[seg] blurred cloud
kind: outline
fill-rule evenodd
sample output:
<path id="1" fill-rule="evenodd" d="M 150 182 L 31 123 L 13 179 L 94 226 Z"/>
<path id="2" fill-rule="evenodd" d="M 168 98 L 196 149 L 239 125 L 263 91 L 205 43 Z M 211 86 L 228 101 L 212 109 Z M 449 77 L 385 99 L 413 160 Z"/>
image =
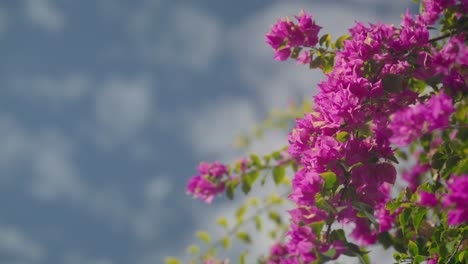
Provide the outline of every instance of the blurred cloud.
<path id="1" fill-rule="evenodd" d="M 137 239 L 144 241 L 150 241 L 156 239 L 160 233 L 164 224 L 169 218 L 161 213 L 162 209 L 165 205 L 164 203 L 172 191 L 173 187 L 168 177 L 160 176 L 159 177 L 155 177 L 146 182 L 141 191 L 143 201 L 142 208 L 136 212 L 132 219 L 132 226 L 133 232 Z"/>
<path id="2" fill-rule="evenodd" d="M 140 192 L 144 194 L 141 198 L 144 204 L 143 208 L 133 208 L 129 201 L 129 197 L 114 187 L 99 187 L 91 185 L 82 174 L 76 163 L 76 153 L 79 149 L 76 140 L 66 136 L 58 130 L 49 128 L 37 131 L 27 131 L 25 126 L 12 116 L 0 115 L 0 143 L 2 147 L 0 151 L 0 167 L 1 175 L 10 175 L 22 169 L 25 164 L 32 164 L 24 168 L 28 174 L 24 176 L 26 184 L 25 194 L 42 201 L 65 206 L 76 206 L 100 219 L 104 220 L 110 229 L 116 231 L 130 230 L 138 238 L 145 236 L 153 238 L 160 227 L 159 202 L 167 196 L 171 187 L 169 182 L 164 178 L 151 179 Z"/>
<path id="3" fill-rule="evenodd" d="M 76 72 L 60 76 L 40 74 L 26 76 L 25 74 L 17 75 L 10 78 L 10 88 L 8 92 L 28 99 L 28 102 L 36 104 L 41 104 L 53 109 L 63 111 L 62 107 L 67 106 L 73 103 L 77 103 L 86 96 L 92 87 L 92 83 L 88 75 Z"/>
<path id="4" fill-rule="evenodd" d="M 195 71 L 205 71 L 210 68 L 218 53 L 223 46 L 221 42 L 223 40 L 222 31 L 222 22 L 215 17 L 204 11 L 195 8 L 184 6 L 179 6 L 173 13 L 170 24 L 173 26 L 173 31 L 164 31 L 163 35 L 158 37 L 158 43 L 154 50 L 158 63 L 171 64 L 181 64 Z"/>
<path id="5" fill-rule="evenodd" d="M 0 255 L 4 257 L 2 257 L 2 263 L 7 260 L 15 260 L 11 263 L 35 263 L 39 261 L 44 257 L 46 253 L 43 247 L 37 242 L 27 236 L 24 232 L 17 228 L 13 226 L 0 225 Z"/>
<path id="6" fill-rule="evenodd" d="M 95 258 L 83 256 L 82 254 L 74 253 L 69 253 L 65 255 L 63 263 L 66 264 L 111 264 L 113 263 L 110 259 L 106 258 Z"/>
<path id="7" fill-rule="evenodd" d="M 32 162 L 32 167 L 35 175 L 30 183 L 33 195 L 39 199 L 52 200 L 70 199 L 77 201 L 82 199 L 86 194 L 86 188 L 81 181 L 78 170 L 74 165 L 71 155 L 72 145 L 71 139 L 69 139 L 57 132 L 47 132 L 37 138 L 35 145 L 31 146 Z"/>
<path id="8" fill-rule="evenodd" d="M 240 131 L 249 129 L 252 125 L 256 123 L 258 119 L 256 112 L 257 110 L 253 102 L 247 98 L 237 97 L 227 97 L 215 100 L 211 104 L 207 104 L 196 108 L 197 110 L 183 113 L 183 123 L 188 127 L 184 129 L 186 136 L 198 154 L 213 156 L 222 161 L 226 161 L 235 158 L 237 151 L 233 149 L 233 142 L 237 133 Z"/>
<path id="9" fill-rule="evenodd" d="M 187 69 L 194 72 L 205 72 L 211 67 L 220 51 L 223 46 L 223 22 L 205 10 L 200 9 L 189 5 L 179 5 L 170 8 L 172 12 L 163 12 L 159 1 L 145 1 L 141 8 L 136 10 L 134 14 L 130 16 L 128 29 L 136 44 L 136 48 L 142 59 L 147 62 L 152 64 L 170 66 L 178 68 Z M 161 18 L 159 18 L 154 14 L 160 14 Z"/>
<path id="10" fill-rule="evenodd" d="M 25 13 L 28 19 L 35 25 L 47 31 L 52 32 L 59 32 L 65 27 L 65 23 L 66 19 L 64 14 L 62 10 L 55 5 L 54 0 L 25 0 Z"/>
<path id="11" fill-rule="evenodd" d="M 24 162 L 25 154 L 29 149 L 30 145 L 29 138 L 23 129 L 18 123 L 16 119 L 8 115 L 0 114 L 0 145 L 2 146 L 0 149 L 0 168 L 3 170 L 8 170 L 12 167 L 17 166 L 20 162 Z M 3 173 L 1 175 L 9 175 Z"/>
<path id="12" fill-rule="evenodd" d="M 154 117 L 156 111 L 154 85 L 151 79 L 144 77 L 140 77 L 133 79 L 123 79 L 118 77 L 109 79 L 97 89 L 94 99 L 94 123 L 89 125 L 88 130 L 91 135 L 95 136 L 96 142 L 101 147 L 108 148 L 122 143 L 126 143 L 136 139 L 142 131 Z"/>

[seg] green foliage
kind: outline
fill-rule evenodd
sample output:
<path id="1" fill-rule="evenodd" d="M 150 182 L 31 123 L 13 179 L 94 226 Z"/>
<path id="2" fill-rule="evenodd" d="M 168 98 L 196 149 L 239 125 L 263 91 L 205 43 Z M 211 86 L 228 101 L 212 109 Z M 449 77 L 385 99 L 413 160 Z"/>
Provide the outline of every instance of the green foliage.
<path id="1" fill-rule="evenodd" d="M 252 241 L 249 234 L 245 232 L 238 232 L 236 235 L 237 238 L 242 241 L 246 243 L 250 244 Z"/>
<path id="2" fill-rule="evenodd" d="M 332 189 L 337 180 L 337 177 L 335 173 L 331 171 L 328 172 L 325 172 L 320 174 L 320 175 L 324 180 L 324 187 L 327 189 Z"/>
<path id="3" fill-rule="evenodd" d="M 258 171 L 254 171 L 250 172 L 241 176 L 242 178 L 241 183 L 242 187 L 242 191 L 246 194 L 248 194 L 250 191 L 253 185 L 260 175 L 260 172 Z"/>
<path id="4" fill-rule="evenodd" d="M 228 220 L 224 217 L 220 217 L 217 219 L 217 223 L 223 227 L 224 228 L 228 228 Z"/>
<path id="5" fill-rule="evenodd" d="M 211 237 L 207 232 L 203 231 L 196 231 L 196 236 L 201 239 L 204 243 L 209 244 L 211 241 Z"/>
<path id="6" fill-rule="evenodd" d="M 377 155 L 369 160 L 348 165 L 345 159 L 329 162 L 326 172 L 320 173 L 323 181 L 320 192 L 315 195 L 315 206 L 328 213 L 327 219 L 309 225 L 318 240 L 327 242 L 342 241 L 345 250 L 344 255 L 355 257 L 361 263 L 370 263 L 367 250 L 350 241 L 344 230 L 333 225 L 342 212 L 347 212 L 348 206 L 357 211 L 357 216 L 371 224 L 370 229 L 377 232 L 377 242 L 386 249 L 395 250 L 394 258 L 397 263 L 423 263 L 437 255 L 439 263 L 468 263 L 468 229 L 466 225 L 448 226 L 447 209 L 441 203 L 442 198 L 447 192 L 447 180 L 454 175 L 468 174 L 468 99 L 463 91 L 453 96 L 456 110 L 451 118 L 449 127 L 427 133 L 427 127 L 423 129 L 423 136 L 411 144 L 408 148 L 396 149 L 394 154 L 381 158 Z M 229 199 L 234 199 L 235 190 L 239 187 L 245 195 L 249 195 L 256 184 L 262 186 L 272 180 L 277 190 L 265 198 L 249 198 L 239 206 L 235 213 L 235 220 L 229 222 L 225 217 L 218 218 L 217 222 L 223 232 L 221 239 L 213 240 L 205 231 L 198 231 L 196 234 L 208 248 L 203 252 L 196 246 L 188 247 L 187 252 L 196 256 L 197 261 L 215 255 L 217 246 L 227 249 L 238 239 L 246 248 L 254 243 L 257 236 L 245 231 L 252 227 L 253 232 L 265 232 L 275 241 L 284 242 L 289 222 L 281 217 L 278 208 L 287 202 L 286 195 L 278 195 L 280 188 L 287 187 L 289 194 L 291 181 L 287 174 L 298 171 L 301 167 L 295 160 L 285 155 L 286 147 L 263 156 L 251 152 L 248 156 L 249 163 L 246 169 L 239 161 L 230 166 L 240 179 L 226 182 L 226 194 Z M 399 195 L 386 203 L 385 207 L 392 218 L 396 218 L 390 230 L 380 233 L 379 215 L 381 208 L 376 208 L 357 199 L 359 186 L 355 186 L 355 169 L 369 164 L 399 163 L 403 167 L 415 162 L 420 166 L 430 168 L 416 176 L 417 188 L 405 188 L 397 183 L 394 191 Z M 442 77 L 439 73 L 421 81 L 406 74 L 381 73 L 383 64 L 374 58 L 364 61 L 360 69 L 369 80 L 381 80 L 384 92 L 377 100 L 385 100 L 406 89 L 420 94 L 418 101 L 422 103 L 432 95 L 441 92 Z M 301 105 L 292 104 L 284 111 L 271 111 L 263 122 L 253 127 L 251 133 L 240 135 L 236 144 L 246 150 L 254 139 L 260 139 L 271 130 L 278 130 L 290 131 L 295 119 L 307 113 L 313 114 L 310 101 L 305 100 Z M 346 41 L 352 39 L 350 35 L 339 36 L 334 43 L 330 34 L 323 34 L 319 39 L 319 46 L 307 48 L 311 55 L 310 69 L 319 69 L 326 73 L 333 69 L 336 51 L 344 48 Z M 467 18 L 459 19 L 461 15 L 456 13 L 458 6 L 446 11 L 440 22 L 440 36 L 430 41 L 432 48 L 439 49 L 447 38 L 468 29 Z M 336 141 L 346 144 L 352 138 L 365 138 L 374 135 L 371 119 L 361 129 L 352 131 L 346 123 L 341 126 L 339 132 L 334 132 Z M 319 259 L 314 263 L 323 263 L 332 260 L 337 252 L 333 247 L 321 253 L 316 249 L 312 249 Z M 415 52 L 403 51 L 406 55 L 411 71 L 421 69 Z M 423 191 L 435 196 L 439 203 L 433 206 L 422 206 L 420 202 Z M 295 47 L 292 51 L 291 58 L 297 58 L 303 49 Z M 239 256 L 239 263 L 246 263 L 247 250 Z M 178 259 L 168 258 L 165 262 L 171 264 L 180 263 Z M 260 258 L 257 263 L 266 263 L 267 258 Z M 343 199 L 343 203 L 336 206 L 336 199 Z M 373 41 L 369 36 L 365 43 L 369 44 Z M 431 47 L 424 47 L 429 51 Z"/>
<path id="7" fill-rule="evenodd" d="M 273 168 L 273 172 L 272 172 L 275 184 L 278 185 L 283 181 L 286 175 L 286 170 L 284 166 L 277 166 Z"/>
<path id="8" fill-rule="evenodd" d="M 165 264 L 180 264 L 182 263 L 179 259 L 172 257 L 166 257 L 165 262 Z"/>

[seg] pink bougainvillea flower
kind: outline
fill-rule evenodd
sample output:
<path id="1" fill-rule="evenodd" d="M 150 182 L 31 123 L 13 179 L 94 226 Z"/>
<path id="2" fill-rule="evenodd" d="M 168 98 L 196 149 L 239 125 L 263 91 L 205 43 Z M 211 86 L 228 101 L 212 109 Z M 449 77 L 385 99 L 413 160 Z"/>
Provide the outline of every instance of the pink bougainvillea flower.
<path id="1" fill-rule="evenodd" d="M 206 176 L 196 175 L 190 179 L 187 185 L 187 193 L 193 195 L 203 201 L 207 203 L 211 203 L 215 196 L 223 192 L 225 188 L 224 182 L 215 183 L 207 179 Z"/>
<path id="2" fill-rule="evenodd" d="M 442 92 L 438 95 L 434 95 L 428 100 L 425 103 L 416 105 L 396 112 L 393 116 L 393 120 L 390 124 L 390 128 L 394 134 L 392 136 L 389 141 L 400 146 L 405 146 L 416 139 L 420 138 L 424 133 L 428 133 L 440 128 L 446 128 L 449 124 L 450 115 L 455 111 L 451 97 Z"/>
<path id="3" fill-rule="evenodd" d="M 462 224 L 468 221 L 468 191 L 468 175 L 462 175 L 460 176 L 452 176 L 448 183 L 447 182 L 449 193 L 442 197 L 442 203 L 443 207 L 448 208 L 448 225 L 455 225 Z"/>
<path id="4" fill-rule="evenodd" d="M 297 60 L 297 64 L 309 64 L 311 62 L 311 58 L 310 53 L 309 51 L 304 51 L 297 57 L 296 62 Z"/>
<path id="5" fill-rule="evenodd" d="M 433 207 L 437 205 L 438 204 L 438 200 L 436 196 L 432 193 L 429 193 L 424 191 L 420 191 L 419 194 L 419 204 L 423 206 Z"/>

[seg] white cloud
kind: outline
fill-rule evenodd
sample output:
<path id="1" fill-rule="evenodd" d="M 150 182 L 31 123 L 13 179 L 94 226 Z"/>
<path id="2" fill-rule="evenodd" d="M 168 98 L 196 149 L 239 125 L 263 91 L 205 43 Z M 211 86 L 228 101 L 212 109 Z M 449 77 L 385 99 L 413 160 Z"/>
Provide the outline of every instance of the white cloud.
<path id="1" fill-rule="evenodd" d="M 71 140 L 56 132 L 52 131 L 39 136 L 37 140 L 36 145 L 32 146 L 32 167 L 35 174 L 31 181 L 31 189 L 34 196 L 41 199 L 50 200 L 55 200 L 63 198 L 71 199 L 76 201 L 81 200 L 86 193 L 86 188 L 81 181 L 77 168 L 75 168 L 71 152 L 72 145 Z"/>
<path id="2" fill-rule="evenodd" d="M 0 226 L 0 255 L 5 256 L 19 262 L 21 261 L 28 262 L 35 262 L 40 260 L 44 257 L 46 252 L 40 244 L 30 238 L 23 232 L 17 228 L 12 226 Z"/>
<path id="3" fill-rule="evenodd" d="M 25 159 L 25 154 L 29 149 L 31 143 L 28 137 L 22 127 L 18 124 L 17 120 L 10 116 L 6 115 L 0 115 L 0 145 L 2 146 L 0 149 L 0 168 L 7 170 L 13 166 L 17 165 Z M 1 174 L 8 175 L 3 173 Z"/>
<path id="4" fill-rule="evenodd" d="M 108 258 L 104 257 L 89 257 L 82 255 L 84 254 L 73 253 L 69 253 L 65 255 L 63 264 L 110 264 L 114 263 Z"/>
<path id="5" fill-rule="evenodd" d="M 25 11 L 26 15 L 31 22 L 37 26 L 45 30 L 52 32 L 59 32 L 64 28 L 65 24 L 65 16 L 62 11 L 55 4 L 54 6 L 53 0 L 25 0 Z"/>
<path id="6" fill-rule="evenodd" d="M 183 123 L 187 125 L 186 131 L 186 135 L 196 151 L 200 154 L 214 156 L 218 159 L 224 161 L 234 158 L 236 151 L 233 150 L 233 144 L 235 137 L 239 131 L 250 129 L 250 126 L 256 123 L 257 119 L 256 108 L 253 102 L 246 98 L 242 98 L 238 97 L 234 98 L 228 97 L 216 100 L 211 104 L 204 105 L 196 111 L 187 112 L 183 113 Z"/>
<path id="7" fill-rule="evenodd" d="M 0 168 L 3 174 L 7 175 L 20 168 L 26 169 L 30 179 L 27 180 L 29 189 L 34 197 L 47 200 L 54 200 L 63 198 L 75 200 L 79 200 L 85 193 L 86 189 L 81 181 L 77 168 L 75 168 L 73 160 L 73 150 L 74 145 L 73 141 L 56 130 L 52 129 L 37 129 L 33 133 L 25 128 L 19 121 L 13 117 L 4 114 L 0 116 L 0 142 L 3 146 L 0 152 Z M 24 167 L 24 164 L 31 164 L 30 166 Z"/>
<path id="8" fill-rule="evenodd" d="M 168 181 L 168 177 L 156 177 L 147 183 L 144 188 L 145 188 L 143 193 L 144 193 L 146 201 L 151 204 L 158 203 L 159 203 L 170 194 L 172 187 L 171 183 Z"/>
<path id="9" fill-rule="evenodd" d="M 113 79 L 106 82 L 97 92 L 94 103 L 95 123 L 88 133 L 95 133 L 97 138 L 97 143 L 105 147 L 107 147 L 124 142 L 135 139 L 148 124 L 154 116 L 155 107 L 154 102 L 154 92 L 151 80 L 144 78 L 138 78 L 133 80 Z"/>
<path id="10" fill-rule="evenodd" d="M 33 131 L 28 131 L 25 126 L 12 116 L 7 116 L 3 114 L 0 118 L 0 144 L 4 147 L 0 148 L 0 167 L 1 175 L 10 175 L 17 171 L 26 170 L 26 194 L 38 199 L 49 202 L 78 206 L 92 213 L 99 218 L 110 222 L 112 228 L 120 228 L 130 223 L 129 216 L 133 213 L 124 196 L 119 192 L 112 189 L 92 188 L 85 181 L 75 163 L 75 156 L 78 149 L 74 139 L 66 136 L 56 129 L 37 129 Z M 25 168 L 24 164 L 29 164 Z"/>
<path id="11" fill-rule="evenodd" d="M 201 10 L 180 6 L 173 14 L 170 25 L 174 27 L 170 30 L 165 30 L 162 36 L 158 37 L 158 43 L 155 48 L 157 63 L 162 63 L 181 64 L 195 71 L 206 70 L 211 66 L 223 44 L 219 42 L 222 40 L 222 23 L 213 16 Z"/>
<path id="12" fill-rule="evenodd" d="M 143 204 L 142 208 L 136 211 L 132 217 L 131 222 L 131 228 L 136 238 L 141 241 L 147 241 L 157 239 L 161 230 L 161 226 L 168 219 L 163 215 L 161 214 L 164 202 L 172 192 L 173 187 L 171 183 L 168 179 L 168 177 L 159 176 L 152 179 L 145 183 L 142 192 Z"/>
<path id="13" fill-rule="evenodd" d="M 33 76 L 23 76 L 25 75 L 16 76 L 10 80 L 10 90 L 9 92 L 29 99 L 33 103 L 40 103 L 52 108 L 55 110 L 63 110 L 62 107 L 73 103 L 77 103 L 87 95 L 92 85 L 91 81 L 87 75 L 80 73 L 72 73 L 62 76 L 37 75 Z"/>
<path id="14" fill-rule="evenodd" d="M 135 34 L 141 34 L 143 35 L 149 31 L 154 26 L 154 22 L 155 14 L 161 12 L 160 5 L 162 1 L 158 0 L 142 0 L 140 6 L 131 12 L 129 16 L 127 26 L 130 33 Z M 108 1 L 112 0 L 102 0 L 109 3 L 114 5 L 116 4 Z"/>
<path id="15" fill-rule="evenodd" d="M 166 14 L 162 14 L 159 1 L 147 2 L 130 17 L 128 25 L 129 32 L 136 43 L 136 48 L 142 59 L 148 62 L 163 65 L 170 65 L 176 67 L 181 67 L 196 72 L 203 72 L 209 69 L 212 65 L 223 45 L 223 27 L 222 22 L 214 16 L 201 9 L 184 5 L 180 5 Z M 162 17 L 158 21 L 157 17 Z"/>

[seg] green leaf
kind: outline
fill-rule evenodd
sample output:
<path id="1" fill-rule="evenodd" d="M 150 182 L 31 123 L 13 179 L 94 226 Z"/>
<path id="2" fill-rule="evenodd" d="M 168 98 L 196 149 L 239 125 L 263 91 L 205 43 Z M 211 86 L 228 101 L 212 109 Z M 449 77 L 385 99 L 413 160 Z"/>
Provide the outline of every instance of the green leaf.
<path id="1" fill-rule="evenodd" d="M 272 172 L 275 184 L 278 185 L 282 182 L 285 177 L 285 167 L 280 165 L 281 166 L 278 166 L 274 167 Z"/>
<path id="2" fill-rule="evenodd" d="M 393 243 L 392 238 L 388 232 L 382 232 L 377 235 L 377 239 L 379 243 L 383 246 L 384 249 L 387 249 L 392 246 Z"/>
<path id="3" fill-rule="evenodd" d="M 270 238 L 274 240 L 274 238 L 275 240 L 277 236 L 277 232 L 274 230 L 270 230 L 268 234 Z"/>
<path id="4" fill-rule="evenodd" d="M 202 231 L 196 231 L 196 236 L 200 238 L 204 243 L 209 244 L 211 241 L 211 239 L 210 235 L 206 232 Z"/>
<path id="5" fill-rule="evenodd" d="M 223 227 L 226 228 L 228 227 L 228 222 L 226 218 L 225 217 L 221 217 L 217 219 L 217 223 Z"/>
<path id="6" fill-rule="evenodd" d="M 181 264 L 181 261 L 178 259 L 174 257 L 166 257 L 165 260 L 165 264 Z"/>
<path id="7" fill-rule="evenodd" d="M 414 242 L 413 241 L 409 241 L 408 245 L 408 249 L 409 253 L 413 256 L 417 256 L 419 254 L 419 250 L 417 244 Z"/>
<path id="8" fill-rule="evenodd" d="M 271 153 L 271 154 L 274 159 L 278 161 L 278 160 L 282 159 L 282 156 L 280 151 L 275 151 Z"/>
<path id="9" fill-rule="evenodd" d="M 311 61 L 309 66 L 310 66 L 311 69 L 322 67 L 322 66 L 324 62 L 323 58 L 321 57 L 317 57 Z"/>
<path id="10" fill-rule="evenodd" d="M 319 42 L 319 43 L 322 47 L 325 43 L 326 48 L 327 47 L 329 47 L 331 42 L 331 35 L 329 34 L 324 34 L 324 35 L 320 37 Z"/>
<path id="11" fill-rule="evenodd" d="M 350 36 L 346 34 L 346 35 L 341 36 L 336 40 L 335 45 L 337 49 L 342 49 L 344 46 L 344 41 L 350 39 Z"/>
<path id="12" fill-rule="evenodd" d="M 256 171 L 252 171 L 244 175 L 242 175 L 242 191 L 246 194 L 248 194 L 250 191 L 255 181 L 256 181 L 260 174 L 260 172 L 255 170 Z"/>
<path id="13" fill-rule="evenodd" d="M 221 243 L 224 249 L 227 249 L 225 250 L 229 249 L 230 245 L 230 238 L 226 236 L 221 239 Z"/>
<path id="14" fill-rule="evenodd" d="M 413 261 L 412 264 L 419 264 L 426 260 L 426 257 L 421 255 L 416 255 L 418 256 L 415 256 Z"/>
<path id="15" fill-rule="evenodd" d="M 425 217 L 427 210 L 426 208 L 424 208 L 418 207 L 414 209 L 412 213 L 413 227 L 414 225 L 415 230 L 419 230 L 419 228 L 421 224 Z"/>
<path id="16" fill-rule="evenodd" d="M 259 202 L 258 198 L 254 197 L 252 197 L 248 199 L 248 204 L 249 204 L 253 206 L 258 206 Z"/>
<path id="17" fill-rule="evenodd" d="M 336 140 L 340 142 L 346 142 L 349 137 L 349 133 L 345 131 L 343 131 L 339 132 L 336 136 Z"/>
<path id="18" fill-rule="evenodd" d="M 345 233 L 343 229 L 336 229 L 338 230 L 333 230 L 331 233 L 331 237 L 333 241 L 340 241 L 347 242 L 346 234 Z"/>
<path id="19" fill-rule="evenodd" d="M 468 158 L 464 158 L 466 159 L 461 160 L 458 165 L 456 169 L 455 170 L 455 174 L 459 175 L 468 173 Z"/>
<path id="20" fill-rule="evenodd" d="M 458 259 L 462 264 L 463 262 L 468 260 L 468 250 L 463 250 L 465 251 L 460 252 L 458 256 Z"/>
<path id="21" fill-rule="evenodd" d="M 256 215 L 254 218 L 256 229 L 259 231 L 261 231 L 262 227 L 262 223 L 261 219 L 259 215 Z"/>
<path id="22" fill-rule="evenodd" d="M 252 241 L 250 237 L 250 235 L 245 232 L 238 232 L 236 235 L 237 238 L 242 241 L 246 243 L 249 243 L 249 245 Z"/>
<path id="23" fill-rule="evenodd" d="M 335 173 L 330 171 L 322 173 L 320 175 L 324 180 L 324 186 L 326 189 L 330 189 L 333 188 L 334 185 L 337 180 L 337 177 Z"/>
<path id="24" fill-rule="evenodd" d="M 284 201 L 285 200 L 281 197 L 273 193 L 272 194 L 271 193 L 267 199 L 267 202 L 273 204 L 282 204 Z"/>
<path id="25" fill-rule="evenodd" d="M 187 247 L 186 252 L 190 254 L 197 254 L 199 252 L 200 248 L 196 245 L 191 245 Z"/>
<path id="26" fill-rule="evenodd" d="M 337 252 L 335 248 L 330 248 L 329 250 L 322 254 L 330 258 L 333 258 L 336 254 Z"/>
<path id="27" fill-rule="evenodd" d="M 282 221 L 281 222 L 281 217 L 279 215 L 276 211 L 271 210 L 270 212 L 269 210 L 269 218 L 277 224 L 280 225 Z"/>
<path id="28" fill-rule="evenodd" d="M 367 204 L 360 202 L 355 201 L 352 203 L 353 207 L 353 208 L 357 209 L 362 215 L 368 218 L 371 222 L 375 226 L 376 230 L 379 230 L 379 224 L 375 216 L 374 215 L 373 208 Z"/>
<path id="29" fill-rule="evenodd" d="M 332 71 L 334 66 L 334 57 L 332 56 L 324 56 L 324 62 L 321 66 L 322 71 L 326 74 Z"/>
<path id="30" fill-rule="evenodd" d="M 294 47 L 291 53 L 290 57 L 293 59 L 297 59 L 301 50 L 303 49 L 299 47 Z"/>
<path id="31" fill-rule="evenodd" d="M 204 258 L 208 258 L 213 257 L 216 255 L 217 249 L 216 247 L 210 247 L 203 255 Z"/>
<path id="32" fill-rule="evenodd" d="M 249 155 L 253 165 L 258 166 L 260 167 L 262 164 L 261 160 L 259 156 L 253 153 L 252 153 Z"/>
<path id="33" fill-rule="evenodd" d="M 240 206 L 236 212 L 236 216 L 238 223 L 239 223 L 243 222 L 243 218 L 247 210 L 247 206 L 245 204 L 241 206 Z"/>
<path id="34" fill-rule="evenodd" d="M 240 183 L 236 180 L 232 180 L 234 181 L 228 181 L 226 184 L 226 194 L 229 199 L 232 200 L 234 199 L 234 194 L 236 189 L 239 184 Z"/>
<path id="35" fill-rule="evenodd" d="M 397 208 L 398 209 L 400 207 L 401 201 L 395 200 L 397 199 L 393 199 L 388 202 L 387 203 L 385 207 L 386 209 L 390 211 L 391 214 L 393 214 Z"/>
<path id="36" fill-rule="evenodd" d="M 240 255 L 239 260 L 239 264 L 245 264 L 245 258 L 248 253 L 249 252 L 245 251 Z"/>
<path id="37" fill-rule="evenodd" d="M 445 154 L 441 153 L 442 152 L 438 152 L 433 155 L 432 160 L 431 167 L 437 170 L 439 170 L 443 167 L 446 160 L 446 158 Z"/>
<path id="38" fill-rule="evenodd" d="M 403 234 L 405 234 L 408 227 L 408 222 L 409 216 L 411 212 L 408 207 L 400 213 L 399 218 L 399 222 L 402 229 Z"/>

